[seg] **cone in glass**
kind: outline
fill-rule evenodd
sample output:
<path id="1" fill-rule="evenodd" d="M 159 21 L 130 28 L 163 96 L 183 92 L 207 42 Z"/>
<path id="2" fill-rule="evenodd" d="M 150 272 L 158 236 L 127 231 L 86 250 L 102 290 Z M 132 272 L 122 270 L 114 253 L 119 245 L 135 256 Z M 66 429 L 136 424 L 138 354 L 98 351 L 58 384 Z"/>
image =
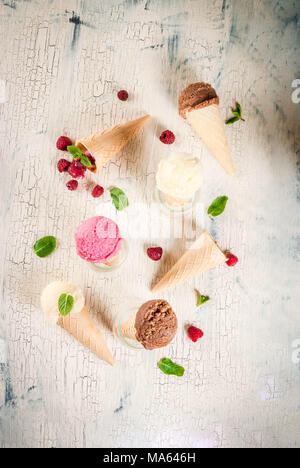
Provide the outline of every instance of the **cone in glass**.
<path id="1" fill-rule="evenodd" d="M 199 158 L 191 154 L 180 152 L 176 152 L 171 154 L 168 158 L 164 158 L 160 161 L 156 175 L 156 179 L 158 199 L 162 206 L 168 208 L 172 213 L 189 211 L 192 207 L 196 194 L 199 190 L 202 184 L 203 178 L 203 173 L 201 164 Z"/>
<path id="2" fill-rule="evenodd" d="M 168 302 L 162 299 L 155 299 L 146 302 L 136 307 L 132 307 L 128 310 L 124 309 L 124 304 L 120 307 L 120 312 L 116 317 L 114 328 L 116 336 L 126 345 L 131 348 L 151 350 L 164 347 L 171 343 L 175 336 L 178 328 L 178 323 L 176 315 L 174 311 Z"/>
<path id="3" fill-rule="evenodd" d="M 183 200 L 172 197 L 170 195 L 164 194 L 164 200 L 167 206 L 171 208 L 172 209 L 178 210 L 179 209 L 183 210 L 185 205 L 186 205 L 192 200 Z"/>
<path id="4" fill-rule="evenodd" d="M 121 329 L 122 336 L 128 339 L 136 340 L 136 330 L 135 325 L 136 313 L 134 313 L 122 324 Z"/>
<path id="5" fill-rule="evenodd" d="M 170 287 L 174 286 L 199 275 L 201 273 L 218 266 L 226 262 L 227 258 L 208 231 L 205 231 L 192 245 L 175 264 L 163 277 L 157 284 L 152 287 L 152 292 L 162 291 Z"/>
<path id="6" fill-rule="evenodd" d="M 77 141 L 76 144 L 83 152 L 88 151 L 95 159 L 96 168 L 92 169 L 95 172 L 102 167 L 114 156 L 125 147 L 130 140 L 141 130 L 150 118 L 151 116 L 147 115 L 138 119 L 126 122 L 126 123 L 118 125 L 110 129 L 96 133 L 88 137 L 85 137 Z"/>
<path id="7" fill-rule="evenodd" d="M 187 120 L 197 134 L 222 166 L 231 177 L 235 174 L 233 162 L 229 148 L 227 137 L 225 133 L 224 122 L 222 118 L 219 106 L 219 99 L 214 89 L 209 84 L 201 82 L 189 85 L 182 93 L 179 98 L 179 112 L 182 117 Z"/>

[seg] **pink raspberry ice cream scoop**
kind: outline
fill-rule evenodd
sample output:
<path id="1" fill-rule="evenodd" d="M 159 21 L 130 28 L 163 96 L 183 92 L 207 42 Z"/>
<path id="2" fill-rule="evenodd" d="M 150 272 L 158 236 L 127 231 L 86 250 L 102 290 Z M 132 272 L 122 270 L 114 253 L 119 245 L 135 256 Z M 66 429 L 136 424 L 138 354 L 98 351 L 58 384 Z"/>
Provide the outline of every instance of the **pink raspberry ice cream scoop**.
<path id="1" fill-rule="evenodd" d="M 88 219 L 81 223 L 81 224 L 77 229 L 75 236 L 77 252 L 80 257 L 85 260 L 92 263 L 106 263 L 115 257 L 120 250 L 122 245 L 122 239 L 120 235 L 119 229 L 116 223 L 108 218 L 100 216 Z"/>

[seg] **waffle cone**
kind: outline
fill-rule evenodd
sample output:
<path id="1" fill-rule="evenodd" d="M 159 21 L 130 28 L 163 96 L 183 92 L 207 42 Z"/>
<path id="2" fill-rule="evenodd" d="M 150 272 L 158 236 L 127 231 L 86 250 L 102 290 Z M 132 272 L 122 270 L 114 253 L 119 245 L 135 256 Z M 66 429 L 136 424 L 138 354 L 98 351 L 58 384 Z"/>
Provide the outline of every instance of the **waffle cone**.
<path id="1" fill-rule="evenodd" d="M 119 252 L 114 258 L 109 261 L 105 262 L 105 265 L 110 266 L 114 266 L 118 264 L 120 260 L 121 255 Z"/>
<path id="2" fill-rule="evenodd" d="M 76 145 L 83 151 L 88 151 L 96 159 L 96 167 L 94 171 L 95 172 L 102 167 L 115 155 L 137 134 L 150 118 L 151 116 L 147 115 L 135 120 L 133 120 L 123 124 L 118 125 L 112 128 L 81 139 L 76 142 Z"/>
<path id="3" fill-rule="evenodd" d="M 135 313 L 122 325 L 121 330 L 123 336 L 128 339 L 132 339 L 135 340 L 136 338 L 136 334 L 135 323 L 136 315 Z"/>
<path id="4" fill-rule="evenodd" d="M 189 200 L 183 200 L 177 199 L 168 195 L 164 195 L 164 200 L 167 206 L 168 206 L 172 209 L 183 209 L 186 204 L 187 202 L 188 204 Z"/>
<path id="5" fill-rule="evenodd" d="M 226 262 L 227 258 L 207 230 L 205 231 L 184 254 L 170 270 L 165 275 L 152 289 L 152 292 L 156 292 L 164 290 L 199 275 L 199 274 Z"/>
<path id="6" fill-rule="evenodd" d="M 66 316 L 60 315 L 57 324 L 65 330 L 82 344 L 93 352 L 98 357 L 113 366 L 115 363 L 114 359 L 105 342 L 100 331 L 94 322 L 87 308 L 85 306 L 79 314 L 73 314 L 71 313 Z"/>
<path id="7" fill-rule="evenodd" d="M 234 167 L 227 139 L 224 128 L 224 124 L 218 104 L 212 104 L 204 107 L 187 112 L 186 115 L 187 120 L 194 130 L 206 145 L 218 161 L 230 176 L 234 175 Z"/>

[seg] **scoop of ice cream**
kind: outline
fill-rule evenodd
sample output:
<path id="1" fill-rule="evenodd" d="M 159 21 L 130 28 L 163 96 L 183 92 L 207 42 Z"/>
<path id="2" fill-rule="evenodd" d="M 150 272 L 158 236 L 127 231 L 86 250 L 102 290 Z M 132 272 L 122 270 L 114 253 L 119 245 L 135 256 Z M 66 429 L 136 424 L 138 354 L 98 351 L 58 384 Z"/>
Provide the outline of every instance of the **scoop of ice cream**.
<path id="1" fill-rule="evenodd" d="M 186 118 L 186 113 L 191 111 L 197 109 L 213 104 L 219 104 L 219 99 L 214 88 L 210 84 L 202 82 L 198 82 L 190 85 L 186 87 L 179 97 L 178 106 L 179 104 L 179 114 L 184 118 Z"/>
<path id="2" fill-rule="evenodd" d="M 173 339 L 176 333 L 178 324 L 177 323 L 177 318 L 174 312 L 168 302 L 164 300 L 152 300 L 143 304 L 138 311 L 135 319 L 136 339 L 143 345 L 145 349 L 150 350 L 163 347 L 169 344 Z"/>
<path id="3" fill-rule="evenodd" d="M 85 260 L 92 263 L 105 263 L 114 258 L 121 249 L 122 243 L 118 226 L 111 220 L 105 217 L 95 217 L 85 220 L 78 228 L 75 234 L 77 252 L 80 257 Z"/>
<path id="4" fill-rule="evenodd" d="M 195 194 L 202 184 L 202 167 L 198 158 L 185 153 L 177 153 L 161 161 L 158 170 L 156 177 L 158 190 L 176 199 L 185 200 L 189 200 L 193 198 Z"/>
<path id="5" fill-rule="evenodd" d="M 41 297 L 41 304 L 42 308 L 46 315 L 48 319 L 52 320 L 56 323 L 60 315 L 58 308 L 58 303 L 59 297 L 63 294 L 67 294 L 73 296 L 74 302 L 73 307 L 71 313 L 74 314 L 81 312 L 85 304 L 85 299 L 83 294 L 81 290 L 77 287 L 71 284 L 64 281 L 54 281 L 45 287 L 43 291 Z"/>

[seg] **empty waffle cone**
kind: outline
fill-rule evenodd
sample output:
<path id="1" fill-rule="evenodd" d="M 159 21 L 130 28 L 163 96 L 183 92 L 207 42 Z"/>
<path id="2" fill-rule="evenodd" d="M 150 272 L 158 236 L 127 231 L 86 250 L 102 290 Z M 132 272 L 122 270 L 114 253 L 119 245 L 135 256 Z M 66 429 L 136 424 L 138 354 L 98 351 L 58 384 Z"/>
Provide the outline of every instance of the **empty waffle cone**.
<path id="1" fill-rule="evenodd" d="M 228 260 L 225 255 L 211 236 L 208 231 L 205 231 L 184 254 L 170 270 L 165 275 L 152 289 L 152 292 L 158 292 L 183 282 L 219 265 L 224 263 Z"/>
<path id="2" fill-rule="evenodd" d="M 218 161 L 230 176 L 234 176 L 234 167 L 229 148 L 227 137 L 225 133 L 224 124 L 218 104 L 209 104 L 204 107 L 186 112 L 186 118 L 192 127 Z"/>
<path id="3" fill-rule="evenodd" d="M 150 118 L 151 116 L 147 115 L 138 119 L 127 122 L 127 123 L 118 125 L 112 128 L 81 139 L 75 143 L 83 152 L 87 151 L 95 158 L 96 164 L 96 168 L 91 170 L 95 172 L 102 167 L 115 155 L 126 146 L 127 143 L 140 131 Z"/>
<path id="4" fill-rule="evenodd" d="M 98 357 L 113 366 L 115 363 L 114 359 L 104 340 L 100 331 L 94 322 L 87 308 L 85 306 L 80 313 L 74 314 L 71 313 L 66 316 L 60 315 L 58 319 L 57 324 L 65 330 L 83 345 L 91 350 Z"/>

